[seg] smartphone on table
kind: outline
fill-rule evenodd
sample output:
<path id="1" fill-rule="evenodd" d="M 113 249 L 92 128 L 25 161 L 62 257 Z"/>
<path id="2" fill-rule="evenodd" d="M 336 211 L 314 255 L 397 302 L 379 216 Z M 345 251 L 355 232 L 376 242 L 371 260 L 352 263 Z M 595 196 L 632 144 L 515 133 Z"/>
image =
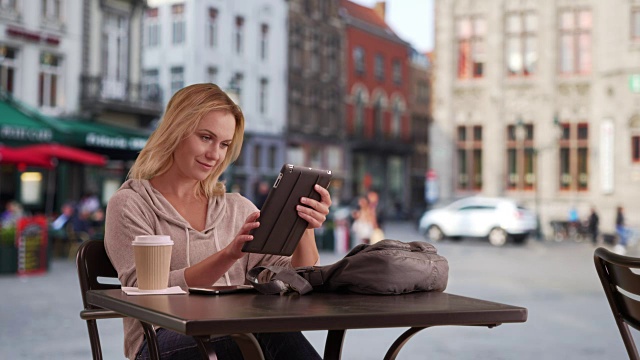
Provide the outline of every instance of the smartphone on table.
<path id="1" fill-rule="evenodd" d="M 214 286 L 198 287 L 189 287 L 189 292 L 194 294 L 213 295 L 229 294 L 234 293 L 256 291 L 252 285 L 212 285 Z"/>

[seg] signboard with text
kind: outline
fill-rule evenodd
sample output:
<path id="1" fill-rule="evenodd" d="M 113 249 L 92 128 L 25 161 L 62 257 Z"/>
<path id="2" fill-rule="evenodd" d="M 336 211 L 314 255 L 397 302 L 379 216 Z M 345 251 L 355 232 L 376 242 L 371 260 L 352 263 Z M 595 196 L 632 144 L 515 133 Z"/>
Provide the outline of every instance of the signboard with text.
<path id="1" fill-rule="evenodd" d="M 33 217 L 25 217 L 21 218 L 17 221 L 16 238 L 16 245 L 18 253 L 18 275 L 31 275 L 46 272 L 47 268 L 47 222 L 45 216 L 35 216 Z"/>

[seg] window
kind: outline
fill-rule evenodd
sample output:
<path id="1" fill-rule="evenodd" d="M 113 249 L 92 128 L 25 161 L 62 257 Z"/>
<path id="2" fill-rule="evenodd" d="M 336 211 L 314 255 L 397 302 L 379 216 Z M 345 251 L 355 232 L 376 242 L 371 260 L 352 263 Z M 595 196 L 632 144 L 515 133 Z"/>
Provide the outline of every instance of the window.
<path id="1" fill-rule="evenodd" d="M 145 17 L 145 29 L 146 45 L 149 47 L 154 47 L 160 45 L 160 25 L 158 17 L 158 8 L 151 8 L 146 10 Z"/>
<path id="2" fill-rule="evenodd" d="M 261 167 L 262 159 L 261 160 L 262 150 L 262 146 L 259 144 L 255 144 L 253 148 L 253 167 L 257 169 Z"/>
<path id="3" fill-rule="evenodd" d="M 277 167 L 279 162 L 278 159 L 278 146 L 276 145 L 272 145 L 269 147 L 268 164 L 269 168 L 272 169 L 276 169 L 276 165 Z"/>
<path id="4" fill-rule="evenodd" d="M 534 125 L 530 124 L 520 124 L 516 125 L 509 125 L 507 128 L 507 189 L 512 190 L 535 190 L 535 170 L 536 152 L 534 146 Z"/>
<path id="5" fill-rule="evenodd" d="M 115 99 L 123 99 L 126 95 L 128 79 L 128 66 L 129 62 L 128 51 L 129 46 L 128 42 L 129 34 L 129 16 L 121 13 L 109 12 L 105 12 L 102 33 L 103 38 L 101 46 L 103 55 L 102 58 L 103 85 L 102 92 L 105 97 Z"/>
<path id="6" fill-rule="evenodd" d="M 159 77 L 159 73 L 158 69 L 150 69 L 148 70 L 144 70 L 142 76 L 143 87 L 142 88 L 142 92 L 143 99 L 147 100 L 156 101 L 160 101 L 161 93 L 160 95 Z"/>
<path id="7" fill-rule="evenodd" d="M 310 39 L 311 43 L 309 55 L 310 57 L 310 69 L 314 72 L 318 72 L 320 69 L 320 42 L 321 38 L 319 33 L 311 30 Z"/>
<path id="8" fill-rule="evenodd" d="M 458 190 L 465 190 L 478 191 L 482 190 L 482 126 L 458 126 L 457 131 L 457 140 L 456 144 L 457 150 L 457 186 Z"/>
<path id="9" fill-rule="evenodd" d="M 334 77 L 338 74 L 338 70 L 339 62 L 338 58 L 340 46 L 340 36 L 331 36 L 328 45 L 328 74 L 333 77 Z"/>
<path id="10" fill-rule="evenodd" d="M 171 67 L 170 72 L 170 74 L 171 94 L 175 94 L 176 92 L 184 87 L 184 70 L 182 66 L 178 66 L 180 67 Z"/>
<path id="11" fill-rule="evenodd" d="M 14 86 L 16 73 L 17 61 L 16 62 L 17 50 L 14 48 L 0 45 L 0 88 L 7 92 L 12 94 L 15 91 Z"/>
<path id="12" fill-rule="evenodd" d="M 402 69 L 400 60 L 395 59 L 397 60 L 393 60 L 393 66 L 392 64 L 393 70 L 392 68 L 393 74 L 393 80 L 396 85 L 398 85 L 402 84 Z"/>
<path id="13" fill-rule="evenodd" d="M 40 57 L 39 87 L 38 96 L 38 105 L 42 108 L 56 108 L 58 105 L 58 84 L 61 79 L 61 61 L 60 57 L 44 51 Z"/>
<path id="14" fill-rule="evenodd" d="M 218 73 L 218 69 L 215 67 L 208 67 L 207 72 L 207 80 L 208 82 L 213 84 L 217 84 Z"/>
<path id="15" fill-rule="evenodd" d="M 384 79 L 384 58 L 382 54 L 376 54 L 375 59 L 374 68 L 374 72 L 375 76 L 379 81 L 383 81 Z"/>
<path id="16" fill-rule="evenodd" d="M 60 21 L 61 19 L 61 0 L 42 0 L 42 17 L 47 20 Z"/>
<path id="17" fill-rule="evenodd" d="M 266 60 L 268 56 L 268 49 L 269 41 L 268 43 L 269 35 L 269 26 L 266 24 L 262 24 L 261 26 L 260 43 L 260 56 L 262 60 Z"/>
<path id="18" fill-rule="evenodd" d="M 244 18 L 240 16 L 236 17 L 234 32 L 234 39 L 235 49 L 237 54 L 242 54 L 244 45 L 243 42 L 244 38 L 243 37 L 243 32 Z"/>
<path id="19" fill-rule="evenodd" d="M 631 9 L 630 33 L 630 37 L 633 42 L 640 42 L 640 7 L 636 7 Z"/>
<path id="20" fill-rule="evenodd" d="M 384 110 L 382 98 L 378 98 L 373 106 L 373 115 L 374 133 L 377 138 L 381 138 L 384 134 Z"/>
<path id="21" fill-rule="evenodd" d="M 218 42 L 218 9 L 211 7 L 209 9 L 209 13 L 206 32 L 207 36 L 207 43 L 209 47 L 213 48 L 217 46 Z"/>
<path id="22" fill-rule="evenodd" d="M 364 100 L 364 96 L 361 90 L 356 93 L 354 104 L 354 135 L 364 135 L 364 106 L 365 108 Z"/>
<path id="23" fill-rule="evenodd" d="M 259 101 L 259 112 L 264 115 L 267 111 L 267 107 L 268 81 L 265 77 L 260 80 Z"/>
<path id="24" fill-rule="evenodd" d="M 457 74 L 459 79 L 478 78 L 484 76 L 484 63 L 485 59 L 484 46 L 484 39 L 486 32 L 486 26 L 483 18 L 475 16 L 469 16 L 458 19 L 456 23 L 457 27 Z"/>
<path id="25" fill-rule="evenodd" d="M 3 11 L 7 10 L 7 11 L 11 12 L 15 12 L 16 10 L 16 0 L 0 0 L 0 10 Z"/>
<path id="26" fill-rule="evenodd" d="M 636 164 L 640 164 L 640 135 L 635 135 L 631 137 L 632 147 L 632 162 Z"/>
<path id="27" fill-rule="evenodd" d="M 573 190 L 584 191 L 588 190 L 589 171 L 588 166 L 588 148 L 589 129 L 587 123 L 561 123 L 563 131 L 560 141 L 560 190 Z"/>
<path id="28" fill-rule="evenodd" d="M 591 72 L 591 39 L 592 17 L 590 10 L 571 10 L 560 11 L 560 23 L 559 36 L 560 40 L 559 59 L 559 70 L 561 74 L 587 74 Z"/>
<path id="29" fill-rule="evenodd" d="M 391 136 L 395 139 L 399 139 L 401 134 L 402 109 L 400 103 L 397 99 L 393 105 L 392 113 L 391 130 Z"/>
<path id="30" fill-rule="evenodd" d="M 505 27 L 506 31 L 506 64 L 509 76 L 528 76 L 535 73 L 537 61 L 537 42 L 536 38 L 537 28 L 537 15 L 531 11 L 526 12 L 510 13 L 506 15 L 506 23 Z"/>
<path id="31" fill-rule="evenodd" d="M 184 13 L 184 4 L 173 4 L 172 7 L 172 42 L 174 45 L 183 44 L 185 41 L 186 33 Z"/>
<path id="32" fill-rule="evenodd" d="M 417 91 L 416 98 L 420 103 L 427 104 L 430 98 L 429 95 L 429 82 L 424 80 L 417 80 Z"/>
<path id="33" fill-rule="evenodd" d="M 291 49 L 290 60 L 293 68 L 298 69 L 302 68 L 302 27 L 297 24 L 292 24 L 291 39 Z"/>
<path id="34" fill-rule="evenodd" d="M 362 75 L 364 74 L 365 70 L 365 55 L 364 50 L 363 48 L 358 46 L 353 49 L 353 55 L 354 67 L 357 74 Z"/>

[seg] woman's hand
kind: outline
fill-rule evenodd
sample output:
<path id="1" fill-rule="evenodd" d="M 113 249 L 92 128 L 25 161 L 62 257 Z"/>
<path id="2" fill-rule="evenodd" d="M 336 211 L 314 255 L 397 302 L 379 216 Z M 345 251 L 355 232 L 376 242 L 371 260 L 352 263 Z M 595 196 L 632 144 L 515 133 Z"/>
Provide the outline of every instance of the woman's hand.
<path id="1" fill-rule="evenodd" d="M 314 188 L 320 195 L 321 199 L 320 201 L 305 197 L 300 198 L 303 205 L 297 205 L 298 216 L 299 216 L 308 222 L 307 230 L 321 227 L 329 213 L 329 209 L 332 203 L 329 191 L 320 185 L 316 184 Z"/>
<path id="2" fill-rule="evenodd" d="M 260 217 L 260 212 L 254 212 L 248 216 L 238 233 L 234 239 L 226 248 L 228 254 L 234 259 L 238 259 L 242 258 L 245 254 L 242 250 L 243 245 L 247 242 L 253 240 L 253 235 L 250 234 L 251 231 L 259 226 L 261 224 L 256 220 Z"/>

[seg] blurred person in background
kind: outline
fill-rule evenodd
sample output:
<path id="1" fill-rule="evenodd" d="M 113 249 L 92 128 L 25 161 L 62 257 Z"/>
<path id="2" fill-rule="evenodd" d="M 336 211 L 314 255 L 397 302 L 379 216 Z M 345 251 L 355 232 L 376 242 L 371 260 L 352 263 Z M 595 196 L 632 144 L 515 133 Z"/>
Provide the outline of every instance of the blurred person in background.
<path id="1" fill-rule="evenodd" d="M 5 207 L 5 211 L 0 214 L 0 224 L 4 227 L 15 227 L 18 220 L 20 218 L 24 215 L 22 205 L 15 200 L 11 200 L 6 203 Z"/>
<path id="2" fill-rule="evenodd" d="M 593 244 L 596 245 L 598 240 L 599 232 L 599 217 L 597 212 L 594 206 L 593 207 L 592 205 L 590 214 L 588 220 L 588 231 L 590 235 Z"/>
<path id="3" fill-rule="evenodd" d="M 614 248 L 614 252 L 621 254 L 625 254 L 627 246 L 628 239 L 628 235 L 625 223 L 624 209 L 621 205 L 616 208 L 616 218 L 615 223 L 616 229 L 616 233 L 618 237 L 618 242 Z"/>

